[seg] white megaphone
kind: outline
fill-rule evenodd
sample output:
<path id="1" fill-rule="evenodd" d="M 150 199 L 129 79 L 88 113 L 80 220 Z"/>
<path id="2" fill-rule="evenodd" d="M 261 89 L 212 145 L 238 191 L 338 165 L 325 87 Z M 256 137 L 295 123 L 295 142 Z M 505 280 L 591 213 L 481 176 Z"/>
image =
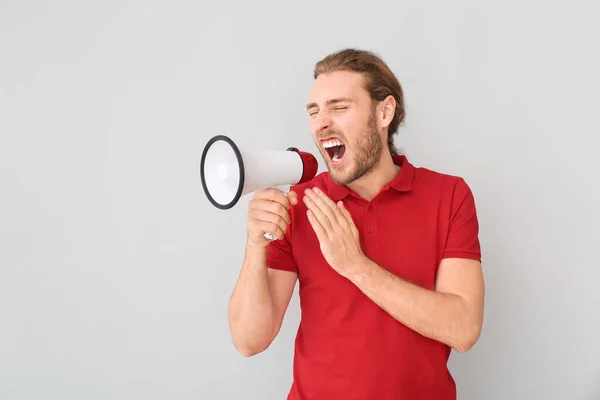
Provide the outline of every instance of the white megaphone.
<path id="1" fill-rule="evenodd" d="M 310 153 L 300 151 L 294 147 L 283 151 L 240 150 L 236 144 L 229 137 L 222 135 L 217 135 L 209 140 L 202 153 L 200 167 L 201 180 L 205 194 L 210 202 L 216 207 L 222 210 L 231 209 L 243 195 L 260 190 L 278 186 L 299 184 L 310 180 L 315 177 L 318 169 L 318 163 L 315 157 Z"/>

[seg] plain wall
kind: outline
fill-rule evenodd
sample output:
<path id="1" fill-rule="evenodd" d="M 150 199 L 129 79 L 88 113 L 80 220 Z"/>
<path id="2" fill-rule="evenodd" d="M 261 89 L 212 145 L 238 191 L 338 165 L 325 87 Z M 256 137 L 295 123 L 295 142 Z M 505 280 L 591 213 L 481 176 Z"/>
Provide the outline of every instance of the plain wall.
<path id="1" fill-rule="evenodd" d="M 226 309 L 242 260 L 245 241 L 247 197 L 227 213 L 212 207 L 202 192 L 198 168 L 203 145 L 215 134 L 229 135 L 240 145 L 279 150 L 292 146 L 315 151 L 304 107 L 311 87 L 313 63 L 328 53 L 350 45 L 380 53 L 400 78 L 406 93 L 407 120 L 397 142 L 414 164 L 465 177 L 475 194 L 479 215 L 487 291 L 484 329 L 479 343 L 468 354 L 453 353 L 450 364 L 461 400 L 600 399 L 600 301 L 599 228 L 600 32 L 595 1 L 399 1 L 355 3 L 332 1 L 277 2 L 135 1 L 1 1 L 0 7 L 0 400 L 62 399 L 284 399 L 291 383 L 293 343 L 300 314 L 295 294 L 281 333 L 267 352 L 249 359 L 238 355 L 230 341 Z"/>

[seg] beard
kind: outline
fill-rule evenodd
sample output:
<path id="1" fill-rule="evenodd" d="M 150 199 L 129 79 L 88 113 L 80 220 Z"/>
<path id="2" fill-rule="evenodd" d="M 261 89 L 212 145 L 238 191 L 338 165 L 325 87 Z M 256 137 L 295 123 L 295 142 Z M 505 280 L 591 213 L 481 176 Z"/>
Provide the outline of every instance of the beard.
<path id="1" fill-rule="evenodd" d="M 357 180 L 375 170 L 380 162 L 381 156 L 383 149 L 383 143 L 378 131 L 374 109 L 369 118 L 365 131 L 352 146 L 352 153 L 353 159 L 353 163 L 349 164 L 350 170 L 346 172 L 331 166 L 328 158 L 326 158 L 330 175 L 332 179 L 336 184 L 343 185 L 347 185 Z"/>

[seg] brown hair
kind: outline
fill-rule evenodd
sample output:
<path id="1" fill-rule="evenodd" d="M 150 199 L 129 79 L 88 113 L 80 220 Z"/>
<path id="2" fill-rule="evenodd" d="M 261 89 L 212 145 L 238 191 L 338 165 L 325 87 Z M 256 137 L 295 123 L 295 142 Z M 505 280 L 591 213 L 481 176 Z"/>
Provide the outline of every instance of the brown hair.
<path id="1" fill-rule="evenodd" d="M 365 88 L 369 94 L 373 102 L 383 101 L 387 96 L 391 95 L 395 98 L 396 104 L 395 114 L 388 128 L 388 145 L 391 155 L 395 156 L 399 154 L 394 145 L 393 135 L 397 134 L 399 127 L 405 120 L 405 108 L 403 91 L 401 85 L 396 77 L 387 64 L 375 52 L 351 48 L 346 48 L 330 54 L 316 63 L 314 70 L 314 80 L 321 74 L 339 71 L 348 71 L 360 73 L 363 75 L 365 82 Z"/>

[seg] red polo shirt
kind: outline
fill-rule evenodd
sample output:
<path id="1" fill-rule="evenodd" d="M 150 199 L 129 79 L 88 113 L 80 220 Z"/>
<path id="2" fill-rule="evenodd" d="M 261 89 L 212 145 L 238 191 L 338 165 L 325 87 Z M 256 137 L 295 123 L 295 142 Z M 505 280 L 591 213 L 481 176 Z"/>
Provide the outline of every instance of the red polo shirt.
<path id="1" fill-rule="evenodd" d="M 306 216 L 306 207 L 302 200 L 304 188 L 317 186 L 334 201 L 343 200 L 345 207 L 349 210 L 360 233 L 361 246 L 365 255 L 382 267 L 417 285 L 434 291 L 437 268 L 443 258 L 466 258 L 480 260 L 480 247 L 478 237 L 478 223 L 473 195 L 463 179 L 415 167 L 402 155 L 393 159 L 401 167 L 400 174 L 369 203 L 346 187 L 335 184 L 327 172 L 320 174 L 310 182 L 291 188 L 298 193 L 299 203 L 291 209 L 291 223 L 284 240 L 272 241 L 268 254 L 269 268 L 298 272 L 301 319 L 295 343 L 293 381 L 288 400 L 384 400 L 417 399 L 452 400 L 456 398 L 455 383 L 446 366 L 451 349 L 442 343 L 426 338 L 397 321 L 363 294 L 355 285 L 335 272 L 327 263 L 321 253 L 318 241 Z"/>

